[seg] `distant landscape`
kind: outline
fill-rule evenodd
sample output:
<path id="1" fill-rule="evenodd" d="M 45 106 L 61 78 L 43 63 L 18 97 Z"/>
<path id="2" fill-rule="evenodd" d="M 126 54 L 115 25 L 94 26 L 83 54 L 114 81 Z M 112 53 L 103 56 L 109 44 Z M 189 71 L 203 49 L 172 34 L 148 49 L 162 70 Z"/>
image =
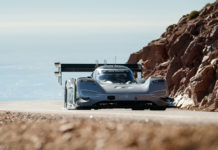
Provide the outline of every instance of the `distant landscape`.
<path id="1" fill-rule="evenodd" d="M 25 0 L 0 1 L 0 134 L 0 150 L 56 150 L 69 149 L 82 150 L 86 149 L 101 150 L 211 150 L 218 150 L 218 33 L 218 0 L 185 0 L 181 1 L 169 0 L 155 0 L 151 1 L 139 0 L 112 0 L 108 1 L 96 0 L 66 0 L 62 1 L 56 0 L 39 0 L 35 1 Z M 54 62 L 69 63 L 89 63 L 102 62 L 114 63 L 116 56 L 116 63 L 142 64 L 142 74 L 144 79 L 151 77 L 162 77 L 160 78 L 152 78 L 136 86 L 134 81 L 129 79 L 124 82 L 119 81 L 116 85 L 107 81 L 100 86 L 95 81 L 89 78 L 80 78 L 73 87 L 73 81 L 66 84 L 64 98 L 64 90 L 58 84 L 54 72 L 58 70 L 54 67 Z M 64 73 L 63 80 L 72 78 L 91 75 L 88 73 Z M 112 92 L 107 95 L 103 88 L 107 83 Z M 115 103 L 115 108 L 102 108 L 107 102 L 109 106 Z M 118 73 L 117 68 L 113 67 L 108 73 Z M 129 106 L 122 108 L 116 107 L 120 105 Z M 167 97 L 165 97 L 166 87 L 167 82 Z M 143 89 L 143 93 L 137 92 Z M 174 104 L 168 103 L 174 100 Z M 165 105 L 160 108 L 159 104 Z"/>
<path id="2" fill-rule="evenodd" d="M 11 100 L 48 100 L 63 99 L 63 92 L 59 86 L 53 73 L 55 70 L 53 63 L 57 61 L 67 63 L 95 63 L 97 59 L 102 63 L 105 59 L 109 63 L 113 63 L 116 55 L 118 64 L 127 62 L 130 54 L 140 49 L 154 39 L 157 39 L 166 29 L 168 25 L 176 23 L 182 15 L 186 14 L 193 10 L 202 8 L 205 4 L 205 0 L 197 1 L 189 1 L 189 5 L 184 1 L 177 2 L 169 0 L 161 2 L 143 1 L 134 2 L 132 1 L 125 1 L 125 8 L 122 1 L 98 2 L 92 3 L 87 1 L 85 6 L 83 2 L 67 1 L 64 4 L 57 1 L 49 2 L 41 0 L 34 2 L 23 0 L 18 2 L 14 0 L 7 2 L 1 2 L 0 9 L 1 18 L 0 23 L 0 68 L 1 72 L 0 79 L 1 83 L 0 90 L 0 101 Z M 83 74 L 66 74 L 65 78 L 81 76 Z M 178 4 L 184 9 L 177 9 Z M 213 0 L 209 0 L 208 2 L 213 2 Z"/>
<path id="3" fill-rule="evenodd" d="M 63 99 L 63 92 L 57 83 L 57 80 L 54 74 L 55 69 L 54 62 L 73 63 L 95 63 L 97 59 L 102 64 L 106 59 L 108 63 L 114 63 L 116 55 L 117 59 L 117 63 L 124 63 L 128 60 L 129 54 L 137 48 L 141 48 L 144 44 L 144 41 L 157 37 L 159 33 L 163 29 L 159 29 L 159 32 L 155 31 L 147 33 L 147 31 L 134 33 L 130 32 L 126 32 L 122 35 L 117 36 L 115 32 L 113 36 L 108 33 L 95 34 L 95 39 L 92 39 L 93 34 L 88 37 L 78 37 L 73 34 L 78 31 L 66 33 L 60 38 L 53 39 L 53 35 L 45 36 L 47 38 L 35 37 L 35 35 L 17 36 L 16 43 L 12 45 L 8 43 L 3 43 L 1 46 L 11 50 L 1 55 L 1 61 L 0 65 L 1 73 L 1 84 L 4 86 L 0 86 L 0 100 L 48 100 Z M 86 76 L 90 75 L 90 73 L 73 73 L 69 74 L 65 74 L 63 78 L 67 79 L 73 77 Z M 20 50 L 13 51 L 15 48 Z M 48 40 L 48 44 L 44 42 Z"/>

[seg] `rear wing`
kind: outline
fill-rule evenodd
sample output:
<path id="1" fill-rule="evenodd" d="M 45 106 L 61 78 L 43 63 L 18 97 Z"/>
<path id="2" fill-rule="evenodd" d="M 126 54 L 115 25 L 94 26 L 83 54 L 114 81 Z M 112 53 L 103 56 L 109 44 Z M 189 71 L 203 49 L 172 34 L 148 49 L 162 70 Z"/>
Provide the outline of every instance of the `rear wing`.
<path id="1" fill-rule="evenodd" d="M 58 82 L 61 86 L 62 84 L 62 72 L 93 72 L 97 67 L 105 65 L 120 65 L 125 66 L 129 68 L 133 71 L 134 74 L 138 74 L 136 73 L 140 72 L 142 76 L 142 68 L 141 64 L 63 64 L 59 62 L 57 62 L 53 64 L 56 66 L 54 67 L 58 68 L 58 71 L 55 72 L 55 74 L 58 78 Z"/>

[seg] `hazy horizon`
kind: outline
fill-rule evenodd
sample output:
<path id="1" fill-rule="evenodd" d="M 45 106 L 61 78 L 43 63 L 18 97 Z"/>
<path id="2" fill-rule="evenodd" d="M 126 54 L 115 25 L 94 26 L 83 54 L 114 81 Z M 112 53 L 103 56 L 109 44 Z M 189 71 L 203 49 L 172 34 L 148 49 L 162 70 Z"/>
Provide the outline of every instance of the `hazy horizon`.
<path id="1" fill-rule="evenodd" d="M 142 0 L 130 1 L 132 0 L 116 0 L 105 1 L 95 0 L 91 1 L 85 0 L 78 1 L 70 0 L 40 0 L 36 1 L 30 0 L 19 0 L 21 1 L 10 0 L 6 1 L 0 0 L 0 53 L 1 84 L 0 91 L 0 100 L 24 100 L 63 99 L 63 90 L 58 86 L 57 81 L 53 73 L 55 70 L 53 63 L 57 61 L 66 63 L 95 63 L 96 59 L 102 62 L 106 59 L 108 63 L 113 63 L 116 55 L 118 63 L 126 63 L 130 54 L 139 50 L 149 42 L 159 37 L 165 30 L 167 26 L 177 23 L 182 16 L 189 13 L 193 10 L 200 10 L 206 3 L 215 2 L 211 0 L 187 0 L 181 1 L 167 0 L 163 1 L 157 0 L 150 1 Z M 82 74 L 68 74 L 67 77 L 70 76 L 76 77 Z"/>

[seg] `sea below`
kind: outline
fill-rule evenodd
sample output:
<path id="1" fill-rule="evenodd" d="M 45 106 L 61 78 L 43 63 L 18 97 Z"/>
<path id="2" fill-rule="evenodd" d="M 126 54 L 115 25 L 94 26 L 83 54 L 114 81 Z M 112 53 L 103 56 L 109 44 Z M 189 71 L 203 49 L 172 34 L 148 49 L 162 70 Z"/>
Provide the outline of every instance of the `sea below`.
<path id="1" fill-rule="evenodd" d="M 159 27 L 150 29 L 146 27 L 136 28 L 85 29 L 77 29 L 67 28 L 63 29 L 47 28 L 40 29 L 38 28 L 29 28 L 3 29 L 0 30 L 0 73 L 0 101 L 17 100 L 56 100 L 63 99 L 63 89 L 58 85 L 57 80 L 54 74 L 55 69 L 54 62 L 71 63 L 95 63 L 97 59 L 99 63 L 103 63 L 105 59 L 109 63 L 114 63 L 116 58 L 116 63 L 125 63 L 128 59 L 130 54 L 139 50 L 148 44 L 147 43 L 159 37 L 161 33 L 163 33 L 166 27 L 164 25 Z M 73 77 L 87 76 L 91 73 L 65 73 L 63 79 L 64 80 Z"/>

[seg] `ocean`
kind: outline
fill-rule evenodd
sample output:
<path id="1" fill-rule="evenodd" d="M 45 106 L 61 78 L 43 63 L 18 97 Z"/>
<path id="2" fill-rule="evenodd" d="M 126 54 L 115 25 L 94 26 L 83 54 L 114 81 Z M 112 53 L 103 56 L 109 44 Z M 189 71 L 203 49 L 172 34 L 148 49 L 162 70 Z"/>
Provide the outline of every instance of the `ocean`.
<path id="1" fill-rule="evenodd" d="M 0 29 L 0 101 L 17 100 L 56 100 L 63 99 L 63 89 L 58 84 L 54 72 L 56 69 L 54 66 L 54 62 L 70 63 L 95 63 L 97 59 L 99 63 L 103 63 L 105 59 L 109 63 L 114 63 L 116 58 L 116 63 L 125 63 L 128 59 L 130 54 L 139 50 L 143 47 L 147 45 L 147 43 L 159 37 L 164 31 L 166 27 L 164 25 L 159 27 L 149 28 L 145 27 L 137 28 L 116 28 L 102 29 L 84 28 L 80 29 L 66 28 L 62 29 L 62 28 L 14 28 Z M 86 76 L 91 75 L 88 73 L 66 73 L 63 77 L 64 80 L 72 77 Z"/>

